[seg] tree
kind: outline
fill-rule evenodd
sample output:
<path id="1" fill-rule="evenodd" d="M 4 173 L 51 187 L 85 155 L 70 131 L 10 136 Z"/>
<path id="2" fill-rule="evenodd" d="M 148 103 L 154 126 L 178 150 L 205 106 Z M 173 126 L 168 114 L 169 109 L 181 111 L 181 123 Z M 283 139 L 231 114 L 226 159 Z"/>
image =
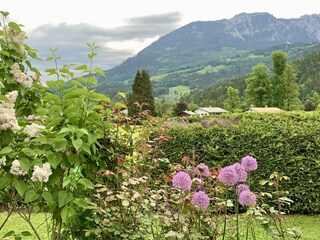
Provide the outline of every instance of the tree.
<path id="1" fill-rule="evenodd" d="M 299 109 L 301 105 L 301 103 L 299 99 L 299 87 L 296 81 L 297 81 L 297 75 L 292 65 L 288 64 L 287 63 L 284 72 L 282 76 L 283 86 L 283 94 L 284 92 L 283 98 L 284 104 L 283 108 L 287 110 L 287 111 L 292 110 Z"/>
<path id="2" fill-rule="evenodd" d="M 187 110 L 187 103 L 185 102 L 178 102 L 175 107 L 174 110 L 175 115 L 178 116 L 184 111 Z"/>
<path id="3" fill-rule="evenodd" d="M 239 94 L 239 90 L 230 86 L 229 86 L 227 90 L 227 97 L 224 104 L 226 109 L 230 111 L 233 111 L 240 108 L 240 101 Z"/>
<path id="4" fill-rule="evenodd" d="M 283 108 L 285 104 L 285 88 L 283 79 L 283 75 L 286 69 L 287 64 L 288 56 L 285 52 L 278 50 L 280 51 L 273 51 L 271 57 L 272 57 L 273 69 L 273 75 L 271 79 L 272 91 L 272 95 L 271 93 L 272 99 L 272 105 L 275 107 Z"/>
<path id="5" fill-rule="evenodd" d="M 257 64 L 259 65 L 254 66 L 252 75 L 246 79 L 246 84 L 247 86 L 245 92 L 245 96 L 247 104 L 248 105 L 254 105 L 260 107 L 271 104 L 270 103 L 271 85 L 270 79 L 268 73 L 268 69 L 266 65 L 262 64 Z"/>
<path id="6" fill-rule="evenodd" d="M 140 111 L 143 111 L 148 110 L 151 115 L 155 115 L 155 108 L 154 99 L 152 91 L 152 87 L 149 74 L 148 74 L 146 70 L 142 70 L 141 72 L 138 70 L 135 76 L 133 85 L 132 86 L 132 94 L 129 95 L 128 100 L 128 113 L 131 117 L 132 116 L 139 114 Z"/>

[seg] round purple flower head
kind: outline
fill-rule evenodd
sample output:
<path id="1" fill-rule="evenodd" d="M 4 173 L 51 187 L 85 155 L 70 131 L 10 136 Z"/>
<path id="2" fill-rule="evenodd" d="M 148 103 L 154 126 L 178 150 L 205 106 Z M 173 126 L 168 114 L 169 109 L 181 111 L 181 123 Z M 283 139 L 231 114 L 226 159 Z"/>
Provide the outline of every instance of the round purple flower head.
<path id="1" fill-rule="evenodd" d="M 252 192 L 249 190 L 243 190 L 239 195 L 239 203 L 244 206 L 248 206 L 256 204 L 256 197 L 253 192 Z"/>
<path id="2" fill-rule="evenodd" d="M 242 158 L 242 160 L 241 164 L 246 171 L 253 171 L 257 169 L 257 161 L 254 157 L 250 156 L 246 156 Z"/>
<path id="3" fill-rule="evenodd" d="M 245 184 L 239 184 L 237 188 L 237 192 L 239 196 L 241 193 L 241 192 L 246 191 L 250 191 L 249 186 Z"/>
<path id="4" fill-rule="evenodd" d="M 232 165 L 230 166 L 229 166 L 222 168 L 220 172 L 219 171 L 218 179 L 228 186 L 234 186 L 238 181 L 238 175 L 234 166 Z"/>
<path id="5" fill-rule="evenodd" d="M 210 172 L 208 166 L 206 164 L 202 163 L 200 163 L 195 169 L 194 171 L 196 175 L 201 176 L 207 177 L 210 176 Z"/>
<path id="6" fill-rule="evenodd" d="M 186 173 L 182 171 L 180 171 L 173 177 L 172 181 L 173 187 L 177 189 L 188 190 L 192 189 L 191 188 L 192 182 L 190 176 Z"/>
<path id="7" fill-rule="evenodd" d="M 232 165 L 235 169 L 238 175 L 238 182 L 246 182 L 246 181 L 248 177 L 248 175 L 243 166 L 239 163 L 236 163 Z"/>
<path id="8" fill-rule="evenodd" d="M 195 206 L 199 208 L 204 209 L 208 208 L 208 207 L 210 203 L 209 197 L 206 195 L 204 191 L 199 191 L 195 193 L 194 194 L 192 198 L 191 203 Z"/>

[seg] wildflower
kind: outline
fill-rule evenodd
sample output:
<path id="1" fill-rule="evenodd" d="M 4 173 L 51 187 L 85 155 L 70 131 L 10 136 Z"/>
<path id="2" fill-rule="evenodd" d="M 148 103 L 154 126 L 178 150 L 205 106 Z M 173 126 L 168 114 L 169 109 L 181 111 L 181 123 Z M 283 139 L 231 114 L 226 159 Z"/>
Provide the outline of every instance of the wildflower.
<path id="1" fill-rule="evenodd" d="M 206 164 L 202 163 L 201 163 L 195 168 L 194 172 L 196 172 L 194 173 L 200 176 L 204 176 L 206 177 L 210 176 L 210 172 L 208 166 Z"/>
<path id="2" fill-rule="evenodd" d="M 6 162 L 6 158 L 4 155 L 1 159 L 0 157 L 0 166 L 3 165 L 1 166 L 5 166 Z"/>
<path id="3" fill-rule="evenodd" d="M 237 192 L 239 196 L 243 190 L 244 191 L 246 191 L 244 190 L 249 191 L 249 186 L 245 184 L 239 184 L 237 188 Z"/>
<path id="4" fill-rule="evenodd" d="M 241 164 L 247 172 L 248 171 L 253 171 L 257 169 L 257 161 L 254 157 L 250 156 L 246 156 L 242 158 L 242 160 Z"/>
<path id="5" fill-rule="evenodd" d="M 239 195 L 239 203 L 244 206 L 250 206 L 256 204 L 256 197 L 254 193 L 249 190 L 243 190 Z"/>
<path id="6" fill-rule="evenodd" d="M 10 168 L 10 173 L 17 176 L 23 176 L 27 174 L 27 172 L 22 169 L 21 166 L 20 161 L 16 159 L 12 162 L 11 170 Z"/>
<path id="7" fill-rule="evenodd" d="M 191 203 L 195 206 L 199 208 L 204 209 L 208 208 L 208 207 L 210 203 L 209 197 L 206 195 L 204 191 L 199 191 L 195 193 L 193 194 L 195 195 L 193 195 Z"/>
<path id="8" fill-rule="evenodd" d="M 31 179 L 34 182 L 38 181 L 42 182 L 46 182 L 48 181 L 51 174 L 52 174 L 51 167 L 49 163 L 46 163 L 41 166 L 43 167 L 35 166 L 34 165 L 34 170 Z"/>
<path id="9" fill-rule="evenodd" d="M 234 166 L 232 165 L 230 166 L 229 166 L 222 168 L 218 175 L 218 179 L 228 186 L 234 186 L 238 181 L 238 175 Z"/>
<path id="10" fill-rule="evenodd" d="M 27 135 L 27 136 L 31 138 L 31 137 L 35 137 L 40 135 L 41 131 L 41 129 L 44 129 L 45 127 L 41 125 L 34 123 L 33 123 L 30 125 L 25 126 L 24 131 Z"/>
<path id="11" fill-rule="evenodd" d="M 191 188 L 192 182 L 190 176 L 186 173 L 182 171 L 180 171 L 173 177 L 172 181 L 173 185 L 174 188 L 179 189 L 186 190 L 190 190 Z"/>
<path id="12" fill-rule="evenodd" d="M 248 175 L 243 166 L 239 163 L 236 163 L 232 165 L 235 169 L 238 175 L 238 182 L 245 182 L 247 180 L 248 176 Z"/>

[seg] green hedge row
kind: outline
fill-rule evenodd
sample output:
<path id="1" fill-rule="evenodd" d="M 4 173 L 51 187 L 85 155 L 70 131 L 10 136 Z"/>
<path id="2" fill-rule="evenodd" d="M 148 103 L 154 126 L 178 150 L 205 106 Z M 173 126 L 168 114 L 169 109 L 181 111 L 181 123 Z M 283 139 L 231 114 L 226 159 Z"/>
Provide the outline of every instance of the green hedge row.
<path id="1" fill-rule="evenodd" d="M 254 182 L 254 190 L 264 191 L 265 187 L 259 185 L 258 181 L 262 179 L 267 179 L 273 171 L 277 171 L 292 178 L 290 182 L 284 181 L 281 188 L 290 192 L 289 198 L 294 201 L 289 210 L 293 213 L 315 214 L 320 212 L 320 113 L 310 113 L 292 112 L 290 113 L 271 114 L 247 113 L 227 114 L 208 118 L 198 118 L 188 119 L 189 124 L 174 124 L 167 130 L 172 139 L 161 145 L 166 157 L 173 163 L 179 163 L 183 156 L 192 156 L 193 151 L 200 156 L 200 161 L 205 163 L 212 167 L 225 166 L 236 162 L 240 162 L 242 157 L 249 155 L 256 157 L 258 161 L 258 170 L 252 174 Z"/>

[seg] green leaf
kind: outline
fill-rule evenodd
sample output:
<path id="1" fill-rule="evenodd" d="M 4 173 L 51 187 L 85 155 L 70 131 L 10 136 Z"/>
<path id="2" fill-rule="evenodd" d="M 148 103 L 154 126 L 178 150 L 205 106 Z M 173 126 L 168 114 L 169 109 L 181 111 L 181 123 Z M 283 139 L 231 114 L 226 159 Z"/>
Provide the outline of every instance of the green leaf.
<path id="1" fill-rule="evenodd" d="M 39 198 L 40 195 L 34 190 L 32 189 L 30 190 L 29 190 L 26 192 L 24 201 L 27 203 L 34 201 Z"/>
<path id="2" fill-rule="evenodd" d="M 126 105 L 120 102 L 116 102 L 115 105 L 117 107 L 121 109 L 125 109 L 128 107 Z"/>
<path id="3" fill-rule="evenodd" d="M 126 94 L 123 92 L 118 92 L 118 95 L 123 98 L 126 98 Z"/>
<path id="4" fill-rule="evenodd" d="M 102 76 L 106 76 L 105 75 L 104 71 L 100 68 L 96 68 L 92 71 L 99 74 Z"/>
<path id="5" fill-rule="evenodd" d="M 81 178 L 78 182 L 80 184 L 86 187 L 86 188 L 93 189 L 93 185 L 92 182 L 85 178 Z"/>
<path id="6" fill-rule="evenodd" d="M 82 146 L 83 142 L 81 139 L 75 139 L 77 140 L 72 139 L 72 143 L 73 145 L 77 150 Z"/>
<path id="7" fill-rule="evenodd" d="M 0 180 L 0 190 L 1 190 L 9 186 L 10 182 L 10 178 L 8 174 L 7 176 L 1 177 Z"/>
<path id="8" fill-rule="evenodd" d="M 20 27 L 17 23 L 13 22 L 9 22 L 8 25 L 9 27 L 19 32 L 21 32 L 21 28 Z"/>
<path id="9" fill-rule="evenodd" d="M 89 94 L 89 96 L 92 100 L 101 101 L 110 102 L 110 98 L 106 96 L 103 94 L 91 91 Z"/>
<path id="10" fill-rule="evenodd" d="M 12 230 L 8 232 L 3 236 L 3 239 L 7 239 L 6 238 L 11 236 L 15 234 L 15 231 Z"/>
<path id="11" fill-rule="evenodd" d="M 42 195 L 43 199 L 47 202 L 50 203 L 54 203 L 53 197 L 52 196 L 50 192 L 43 192 Z"/>
<path id="12" fill-rule="evenodd" d="M 2 148 L 0 152 L 0 155 L 5 155 L 12 152 L 14 150 L 12 148 L 7 146 L 7 147 Z"/>
<path id="13" fill-rule="evenodd" d="M 18 193 L 21 197 L 23 197 L 27 189 L 27 186 L 25 182 L 21 180 L 16 180 L 15 178 L 14 185 Z"/>
<path id="14" fill-rule="evenodd" d="M 88 70 L 88 69 L 87 65 L 81 65 L 79 66 L 74 68 L 74 70 Z"/>
<path id="15" fill-rule="evenodd" d="M 70 219 L 74 216 L 75 212 L 75 210 L 71 207 L 69 206 L 67 206 L 63 208 L 61 212 L 61 216 L 64 223 L 68 223 Z"/>
<path id="16" fill-rule="evenodd" d="M 64 138 L 59 137 L 57 138 L 52 139 L 52 145 L 54 148 L 55 149 L 59 149 L 67 147 L 68 143 L 68 141 Z"/>
<path id="17" fill-rule="evenodd" d="M 33 235 L 28 231 L 23 231 L 22 230 L 21 235 L 26 237 L 31 236 Z"/>
<path id="18" fill-rule="evenodd" d="M 29 159 L 28 159 L 24 157 L 25 158 L 20 158 L 20 162 L 22 169 L 28 172 L 31 166 L 30 163 Z"/>
<path id="19" fill-rule="evenodd" d="M 83 208 L 86 209 L 88 208 L 88 204 L 86 199 L 80 198 L 75 198 L 73 202 L 78 205 L 78 206 Z"/>
<path id="20" fill-rule="evenodd" d="M 72 200 L 73 196 L 71 192 L 61 191 L 58 194 L 58 201 L 59 207 L 65 206 L 66 204 Z"/>
<path id="21" fill-rule="evenodd" d="M 90 155 L 91 155 L 91 151 L 88 144 L 87 143 L 83 143 L 83 145 L 81 147 L 82 151 L 83 150 Z"/>

